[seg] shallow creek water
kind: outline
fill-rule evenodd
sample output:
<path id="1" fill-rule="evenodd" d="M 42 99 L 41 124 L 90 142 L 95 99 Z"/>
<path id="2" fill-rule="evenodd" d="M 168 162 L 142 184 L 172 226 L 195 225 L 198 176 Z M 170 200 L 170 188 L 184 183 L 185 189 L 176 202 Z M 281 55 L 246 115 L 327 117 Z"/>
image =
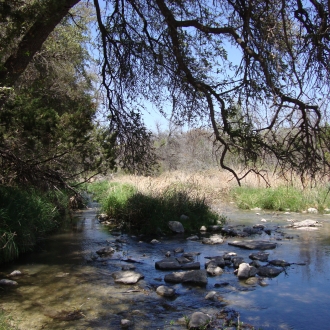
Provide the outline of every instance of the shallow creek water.
<path id="1" fill-rule="evenodd" d="M 275 240 L 278 248 L 269 251 L 269 259 L 283 259 L 291 263 L 305 263 L 305 265 L 291 265 L 276 278 L 266 279 L 268 285 L 264 287 L 247 285 L 233 274 L 233 268 L 226 268 L 224 274 L 216 277 L 209 277 L 207 286 L 203 288 L 178 284 L 172 285 L 176 290 L 176 296 L 172 299 L 162 297 L 156 294 L 155 289 L 160 285 L 165 285 L 164 275 L 171 272 L 155 270 L 155 262 L 164 258 L 165 253 L 181 246 L 187 252 L 201 252 L 197 260 L 201 262 L 201 268 L 204 268 L 205 256 L 222 255 L 225 251 L 234 253 L 245 258 L 246 262 L 252 261 L 248 258 L 252 251 L 230 246 L 227 243 L 238 238 L 227 238 L 223 245 L 203 245 L 198 241 L 188 241 L 184 238 L 158 238 L 162 243 L 154 245 L 140 238 L 124 236 L 128 243 L 117 244 L 117 250 L 111 257 L 94 260 L 92 257 L 98 249 L 107 246 L 107 242 L 114 242 L 118 236 L 111 235 L 106 227 L 100 224 L 96 218 L 96 209 L 91 209 L 78 213 L 72 227 L 47 239 L 39 252 L 24 256 L 17 261 L 4 266 L 0 270 L 5 275 L 17 269 L 26 274 L 16 279 L 19 285 L 12 288 L 0 288 L 0 306 L 17 322 L 19 329 L 121 329 L 120 321 L 127 318 L 135 323 L 129 329 L 186 329 L 185 325 L 177 321 L 184 316 L 189 317 L 195 310 L 214 315 L 225 307 L 236 310 L 240 316 L 240 321 L 251 324 L 257 329 L 330 329 L 330 215 L 290 214 L 276 214 L 252 211 L 242 212 L 228 207 L 224 211 L 230 225 L 250 225 L 261 223 L 271 228 L 287 226 L 289 219 L 300 220 L 310 219 L 319 220 L 323 226 L 317 231 L 302 231 L 285 228 L 280 228 L 285 234 L 294 238 L 278 240 L 282 235 L 268 235 L 258 236 L 252 239 Z M 135 263 L 136 270 L 144 275 L 144 279 L 133 285 L 115 284 L 111 274 L 115 271 L 120 270 L 127 256 L 141 263 Z M 83 316 L 80 320 L 66 321 L 54 317 L 61 311 L 81 311 Z M 217 301 L 206 300 L 205 295 L 210 291 L 218 291 L 223 299 Z M 230 285 L 218 288 L 213 284 L 226 282 Z M 266 222 L 260 222 L 263 218 Z"/>

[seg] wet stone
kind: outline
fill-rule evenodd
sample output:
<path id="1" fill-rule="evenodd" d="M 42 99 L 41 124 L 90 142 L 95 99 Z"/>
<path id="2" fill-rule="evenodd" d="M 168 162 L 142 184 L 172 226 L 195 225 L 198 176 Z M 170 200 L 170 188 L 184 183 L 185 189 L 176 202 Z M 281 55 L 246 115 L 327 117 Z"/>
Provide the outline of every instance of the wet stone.
<path id="1" fill-rule="evenodd" d="M 134 270 L 137 268 L 133 265 L 127 264 L 129 265 L 122 265 L 121 269 L 124 271 L 130 270 Z"/>
<path id="2" fill-rule="evenodd" d="M 275 268 L 277 267 L 263 266 L 265 267 L 260 267 L 257 272 L 257 273 L 259 276 L 268 277 L 275 277 L 279 275 L 279 274 L 283 272 L 283 269 Z"/>
<path id="3" fill-rule="evenodd" d="M 156 262 L 155 264 L 155 268 L 161 270 L 173 270 L 186 269 L 184 270 L 193 269 L 200 269 L 200 263 L 198 262 L 190 262 L 189 259 L 183 258 L 186 260 L 188 260 L 188 262 L 184 262 L 180 263 L 176 258 L 171 257 Z M 180 260 L 182 261 L 182 257 Z"/>
<path id="4" fill-rule="evenodd" d="M 133 322 L 127 319 L 122 319 L 121 322 L 121 327 L 125 329 L 126 329 L 133 325 Z"/>
<path id="5" fill-rule="evenodd" d="M 205 270 L 190 270 L 192 271 L 181 272 L 177 272 L 165 275 L 165 279 L 164 277 L 165 282 L 176 283 L 182 283 L 196 285 L 200 285 L 205 286 L 208 282 L 207 278 L 207 274 Z"/>
<path id="6" fill-rule="evenodd" d="M 15 281 L 6 279 L 1 279 L 0 282 L 0 286 L 16 286 L 19 284 Z"/>
<path id="7" fill-rule="evenodd" d="M 219 288 L 228 286 L 230 284 L 227 282 L 223 282 L 219 283 L 216 283 L 215 282 L 214 287 Z"/>
<path id="8" fill-rule="evenodd" d="M 275 243 L 267 241 L 257 241 L 251 240 L 248 240 L 244 241 L 239 241 L 229 242 L 228 245 L 230 245 L 243 248 L 245 249 L 256 250 L 262 250 L 275 249 L 277 245 L 277 243 Z"/>
<path id="9" fill-rule="evenodd" d="M 196 235 L 191 236 L 186 238 L 188 240 L 195 241 L 199 240 L 199 237 Z"/>
<path id="10" fill-rule="evenodd" d="M 240 257 L 233 257 L 235 258 L 231 258 L 233 259 L 231 260 L 234 267 L 234 268 L 238 268 L 241 263 L 244 263 L 244 258 Z"/>
<path id="11" fill-rule="evenodd" d="M 257 253 L 253 253 L 249 255 L 249 258 L 252 260 L 257 260 L 263 262 L 269 261 L 268 260 L 269 253 L 265 252 L 259 252 Z"/>
<path id="12" fill-rule="evenodd" d="M 223 270 L 223 269 L 215 264 L 216 263 L 211 262 L 208 266 L 206 270 L 209 275 L 212 276 L 217 276 L 222 275 L 224 271 Z"/>
<path id="13" fill-rule="evenodd" d="M 129 284 L 134 284 L 138 282 L 139 280 L 144 278 L 145 277 L 141 274 L 133 271 L 119 271 L 114 273 L 113 272 L 112 276 L 115 280 L 116 283 Z"/>
<path id="14" fill-rule="evenodd" d="M 320 226 L 320 223 L 319 225 L 318 221 L 308 219 L 306 220 L 301 221 L 297 222 L 295 222 L 291 225 L 295 228 L 306 227 L 313 227 Z"/>
<path id="15" fill-rule="evenodd" d="M 286 267 L 292 265 L 284 260 L 272 260 L 268 262 L 270 263 L 268 264 L 270 264 L 274 266 Z"/>
<path id="16" fill-rule="evenodd" d="M 158 288 L 157 286 L 156 292 L 158 295 L 166 297 L 171 297 L 175 295 L 175 289 L 169 287 L 163 286 L 159 286 Z"/>
<path id="17" fill-rule="evenodd" d="M 222 268 L 226 266 L 226 263 L 222 256 L 217 256 L 215 257 L 205 257 L 210 260 L 206 262 L 205 264 L 206 268 L 210 263 L 216 264 L 215 265 L 220 267 Z"/>
<path id="18" fill-rule="evenodd" d="M 184 233 L 184 228 L 181 222 L 175 221 L 169 221 L 168 224 L 169 227 L 172 232 L 177 233 Z"/>
<path id="19" fill-rule="evenodd" d="M 219 235 L 212 235 L 211 237 L 207 238 L 203 238 L 202 243 L 204 244 L 213 245 L 218 244 L 222 244 L 224 241 L 223 237 Z"/>
<path id="20" fill-rule="evenodd" d="M 248 278 L 245 282 L 245 284 L 254 286 L 258 284 L 259 280 L 257 277 L 252 277 Z"/>
<path id="21" fill-rule="evenodd" d="M 184 252 L 184 248 L 180 247 L 178 247 L 174 249 L 174 253 L 183 253 Z"/>
<path id="22" fill-rule="evenodd" d="M 216 291 L 210 291 L 210 293 L 209 291 L 205 297 L 206 300 L 210 300 L 217 301 L 221 299 L 221 298 L 220 294 Z"/>
<path id="23" fill-rule="evenodd" d="M 12 272 L 7 276 L 11 277 L 22 276 L 23 274 L 21 271 L 17 270 L 16 270 Z"/>
<path id="24" fill-rule="evenodd" d="M 204 313 L 200 312 L 196 312 L 191 315 L 190 320 L 188 326 L 189 329 L 200 329 L 207 326 L 207 325 L 211 320 L 210 316 Z"/>
<path id="25" fill-rule="evenodd" d="M 111 247 L 105 247 L 103 248 L 102 248 L 96 251 L 96 255 L 97 254 L 100 256 L 105 256 L 113 254 L 115 251 L 115 249 Z"/>

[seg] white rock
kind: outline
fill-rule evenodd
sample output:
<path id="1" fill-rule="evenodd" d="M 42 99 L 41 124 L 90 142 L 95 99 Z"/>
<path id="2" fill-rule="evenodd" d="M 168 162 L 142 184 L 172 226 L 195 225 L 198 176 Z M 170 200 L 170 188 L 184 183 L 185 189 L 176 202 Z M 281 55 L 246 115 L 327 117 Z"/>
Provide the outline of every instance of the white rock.
<path id="1" fill-rule="evenodd" d="M 0 282 L 0 287 L 1 285 L 10 286 L 15 286 L 19 284 L 15 281 L 10 280 L 6 279 L 1 279 Z"/>
<path id="2" fill-rule="evenodd" d="M 302 221 L 296 222 L 294 222 L 293 225 L 294 228 L 303 227 L 312 227 L 319 226 L 318 222 L 314 220 L 307 219 Z"/>
<path id="3" fill-rule="evenodd" d="M 307 211 L 308 213 L 317 214 L 318 212 L 319 211 L 315 208 L 308 208 Z"/>
<path id="4" fill-rule="evenodd" d="M 130 284 L 134 284 L 138 282 L 139 280 L 144 278 L 145 277 L 141 274 L 133 271 L 119 271 L 112 274 L 112 277 L 114 277 L 116 283 Z"/>
<path id="5" fill-rule="evenodd" d="M 213 300 L 215 301 L 220 299 L 218 298 L 222 298 L 221 297 L 217 291 L 212 291 L 208 293 L 207 294 L 205 297 L 206 300 Z"/>
<path id="6" fill-rule="evenodd" d="M 238 270 L 237 275 L 239 279 L 246 279 L 250 277 L 250 265 L 247 263 L 241 263 L 238 268 Z"/>
<path id="7" fill-rule="evenodd" d="M 155 239 L 154 239 L 149 243 L 153 244 L 157 244 L 161 242 Z"/>
<path id="8" fill-rule="evenodd" d="M 121 327 L 124 328 L 129 328 L 133 323 L 133 322 L 127 319 L 122 319 L 121 322 Z"/>

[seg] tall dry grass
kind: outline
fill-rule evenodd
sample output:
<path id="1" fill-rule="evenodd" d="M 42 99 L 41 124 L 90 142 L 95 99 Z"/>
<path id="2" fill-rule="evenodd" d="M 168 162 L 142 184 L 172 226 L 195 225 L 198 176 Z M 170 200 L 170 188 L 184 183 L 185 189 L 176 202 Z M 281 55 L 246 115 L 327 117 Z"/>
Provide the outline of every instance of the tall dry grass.
<path id="1" fill-rule="evenodd" d="M 146 193 L 153 193 L 157 194 L 163 192 L 171 186 L 176 185 L 184 187 L 191 197 L 204 197 L 208 205 L 218 208 L 221 212 L 221 206 L 233 201 L 233 190 L 238 187 L 238 183 L 230 172 L 214 168 L 215 169 L 196 172 L 175 171 L 162 173 L 158 176 L 141 176 L 120 174 L 116 174 L 110 179 L 117 182 L 130 184 L 136 187 L 139 192 Z M 243 187 L 259 188 L 261 189 L 269 187 L 275 188 L 282 187 L 294 188 L 305 192 L 310 195 L 315 195 L 319 189 L 327 189 L 329 180 L 319 178 L 315 181 L 304 177 L 304 186 L 300 176 L 288 173 L 285 177 L 276 173 L 264 171 L 262 177 L 254 173 L 250 173 L 240 182 Z M 244 174 L 243 170 L 237 169 L 236 172 L 240 177 Z"/>

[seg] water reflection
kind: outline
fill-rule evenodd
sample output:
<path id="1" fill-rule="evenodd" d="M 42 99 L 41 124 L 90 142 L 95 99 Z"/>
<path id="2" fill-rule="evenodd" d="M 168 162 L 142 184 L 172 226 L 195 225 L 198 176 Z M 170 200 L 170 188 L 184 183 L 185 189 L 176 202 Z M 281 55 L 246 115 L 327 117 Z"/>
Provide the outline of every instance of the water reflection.
<path id="1" fill-rule="evenodd" d="M 77 220 L 64 230 L 46 241 L 39 252 L 25 256 L 18 261 L 3 268 L 2 272 L 7 274 L 17 268 L 28 274 L 16 280 L 20 283 L 17 288 L 6 288 L 0 291 L 1 297 L 0 306 L 12 315 L 14 319 L 20 320 L 19 329 L 120 329 L 120 321 L 124 318 L 132 319 L 134 323 L 131 329 L 165 329 L 173 319 L 173 329 L 185 329 L 185 325 L 177 323 L 178 319 L 197 311 L 215 314 L 225 306 L 239 310 L 241 319 L 263 329 L 327 329 L 330 321 L 327 305 L 329 301 L 330 283 L 330 228 L 328 216 L 292 214 L 288 215 L 267 213 L 243 212 L 228 210 L 227 215 L 232 224 L 249 225 L 259 223 L 263 219 L 267 219 L 266 225 L 285 233 L 283 237 L 273 233 L 269 235 L 265 234 L 260 238 L 270 240 L 282 237 L 276 249 L 270 251 L 269 259 L 283 259 L 294 264 L 276 278 L 266 280 L 268 286 L 264 287 L 247 285 L 235 276 L 232 268 L 227 268 L 221 277 L 210 277 L 206 289 L 178 284 L 174 285 L 177 295 L 174 299 L 165 299 L 155 293 L 156 287 L 163 284 L 165 272 L 155 270 L 154 263 L 163 258 L 166 251 L 181 247 L 187 252 L 200 252 L 199 260 L 203 266 L 205 256 L 221 255 L 226 251 L 232 251 L 249 261 L 250 251 L 230 246 L 226 243 L 215 246 L 203 245 L 199 242 L 187 241 L 183 238 L 171 239 L 162 238 L 160 245 L 151 245 L 149 241 L 139 242 L 142 238 L 126 237 L 127 243 L 116 244 L 116 252 L 109 258 L 92 259 L 96 250 L 115 242 L 116 237 L 112 236 L 98 222 L 95 217 L 95 210 L 88 210 L 77 214 Z M 146 277 L 134 286 L 127 286 L 114 283 L 111 273 L 120 269 L 124 263 L 121 259 L 129 257 L 141 263 L 136 264 L 137 270 Z M 303 220 L 308 218 L 323 221 L 323 226 L 320 230 L 307 232 L 283 228 L 289 223 L 287 219 Z M 65 321 L 51 317 L 62 311 L 75 311 L 80 310 L 84 317 L 74 321 Z M 217 290 L 222 297 L 218 302 L 205 300 L 206 292 Z M 215 283 L 224 283 L 228 285 L 214 287 Z M 294 239 L 284 239 L 287 235 Z M 305 266 L 297 265 L 304 262 Z"/>

